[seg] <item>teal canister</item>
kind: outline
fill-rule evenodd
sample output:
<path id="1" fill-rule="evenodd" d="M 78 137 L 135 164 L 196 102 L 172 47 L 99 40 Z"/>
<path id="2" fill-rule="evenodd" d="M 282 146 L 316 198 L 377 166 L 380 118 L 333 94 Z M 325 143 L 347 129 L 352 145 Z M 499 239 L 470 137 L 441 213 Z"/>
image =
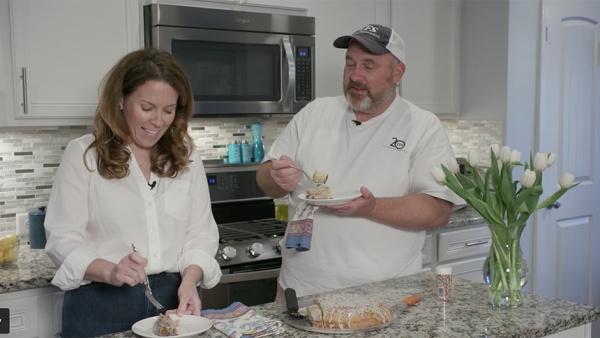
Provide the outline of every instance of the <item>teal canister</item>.
<path id="1" fill-rule="evenodd" d="M 45 213 L 46 206 L 40 206 L 38 211 L 30 212 L 29 215 L 29 225 L 30 247 L 32 249 L 44 249 L 46 244 L 46 238 L 44 224 L 46 212 Z"/>
<path id="2" fill-rule="evenodd" d="M 231 141 L 228 147 L 229 163 L 241 163 L 241 158 L 242 160 L 241 153 L 241 147 L 238 141 Z"/>
<path id="3" fill-rule="evenodd" d="M 251 151 L 250 146 L 246 140 L 243 140 L 241 145 L 242 155 L 242 161 L 243 163 L 247 163 L 251 162 Z"/>

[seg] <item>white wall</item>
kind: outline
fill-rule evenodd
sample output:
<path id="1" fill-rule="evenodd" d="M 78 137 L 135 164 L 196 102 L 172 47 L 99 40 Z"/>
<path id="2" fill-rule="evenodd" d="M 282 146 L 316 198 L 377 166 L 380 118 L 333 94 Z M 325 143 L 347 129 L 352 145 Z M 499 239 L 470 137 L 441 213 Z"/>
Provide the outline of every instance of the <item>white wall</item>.
<path id="1" fill-rule="evenodd" d="M 461 107 L 459 118 L 467 120 L 484 119 L 505 120 L 507 79 L 506 75 L 507 63 L 508 27 L 508 12 L 509 2 L 504 0 L 462 0 L 461 5 L 461 65 L 461 80 L 460 97 Z"/>

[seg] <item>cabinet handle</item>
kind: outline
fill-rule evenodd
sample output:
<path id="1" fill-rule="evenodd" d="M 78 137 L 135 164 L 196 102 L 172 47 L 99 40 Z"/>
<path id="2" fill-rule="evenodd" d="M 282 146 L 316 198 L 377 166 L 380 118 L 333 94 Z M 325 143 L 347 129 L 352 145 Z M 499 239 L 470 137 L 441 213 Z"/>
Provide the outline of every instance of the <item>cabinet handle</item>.
<path id="1" fill-rule="evenodd" d="M 468 243 L 466 243 L 466 246 L 469 247 L 481 245 L 489 243 L 487 242 L 489 241 L 484 241 L 484 242 Z"/>
<path id="2" fill-rule="evenodd" d="M 283 104 L 283 112 L 292 112 L 292 105 L 295 89 L 295 66 L 293 50 L 289 36 L 284 36 L 282 42 L 285 52 L 284 56 L 287 61 L 288 62 L 283 64 L 288 66 L 288 70 L 287 74 L 284 71 L 284 84 L 285 82 L 285 76 L 287 75 L 287 89 L 284 89 L 285 93 L 285 96 Z"/>
<path id="3" fill-rule="evenodd" d="M 22 104 L 24 108 L 24 114 L 28 114 L 28 108 L 27 89 L 27 84 L 26 67 L 23 67 L 22 69 L 22 73 L 21 77 L 23 80 L 23 102 Z"/>

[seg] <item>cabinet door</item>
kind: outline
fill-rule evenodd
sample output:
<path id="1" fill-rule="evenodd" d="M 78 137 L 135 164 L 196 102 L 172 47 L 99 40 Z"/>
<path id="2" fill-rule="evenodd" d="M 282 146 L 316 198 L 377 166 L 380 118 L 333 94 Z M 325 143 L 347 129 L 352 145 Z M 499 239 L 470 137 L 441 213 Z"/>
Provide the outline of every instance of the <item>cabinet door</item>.
<path id="1" fill-rule="evenodd" d="M 401 95 L 405 98 L 423 109 L 430 111 L 442 118 L 457 118 L 459 109 L 460 25 L 460 0 L 433 0 L 411 1 L 391 0 L 391 20 L 393 29 L 401 35 L 406 47 L 406 70 L 401 85 Z"/>
<path id="2" fill-rule="evenodd" d="M 86 1 L 72 0 L 9 0 L 11 22 L 13 57 L 13 73 L 15 93 L 15 111 L 14 118 L 18 120 L 39 119 L 56 119 L 55 125 L 69 124 L 69 121 L 59 119 L 91 118 L 94 114 L 98 99 L 98 87 L 103 77 L 119 58 L 141 46 L 140 3 L 136 0 L 90 0 Z"/>
<path id="3" fill-rule="evenodd" d="M 23 298 L 0 301 L 0 307 L 9 309 L 10 313 L 10 323 L 9 332 L 10 337 L 38 337 L 38 296 L 32 296 Z"/>

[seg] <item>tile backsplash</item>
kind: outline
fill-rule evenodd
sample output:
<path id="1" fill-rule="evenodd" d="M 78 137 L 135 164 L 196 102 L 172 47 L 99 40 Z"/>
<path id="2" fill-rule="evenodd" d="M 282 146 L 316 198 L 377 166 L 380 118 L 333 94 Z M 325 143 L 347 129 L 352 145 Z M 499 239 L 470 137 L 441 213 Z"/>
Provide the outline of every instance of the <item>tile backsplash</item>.
<path id="1" fill-rule="evenodd" d="M 93 126 L 63 126 L 54 130 L 0 131 L 0 233 L 16 231 L 16 214 L 29 212 L 47 204 L 56 171 L 68 141 L 93 131 Z M 189 131 L 204 159 L 220 159 L 227 156 L 227 144 L 232 140 L 246 140 L 251 144 L 252 137 L 250 126 L 252 122 L 262 122 L 264 141 L 266 152 L 291 119 L 290 115 L 281 117 L 215 118 L 193 119 L 189 126 Z M 489 158 L 489 149 L 492 143 L 503 144 L 503 135 L 504 121 L 441 120 L 457 157 L 466 157 L 469 150 L 478 148 L 482 159 Z"/>

